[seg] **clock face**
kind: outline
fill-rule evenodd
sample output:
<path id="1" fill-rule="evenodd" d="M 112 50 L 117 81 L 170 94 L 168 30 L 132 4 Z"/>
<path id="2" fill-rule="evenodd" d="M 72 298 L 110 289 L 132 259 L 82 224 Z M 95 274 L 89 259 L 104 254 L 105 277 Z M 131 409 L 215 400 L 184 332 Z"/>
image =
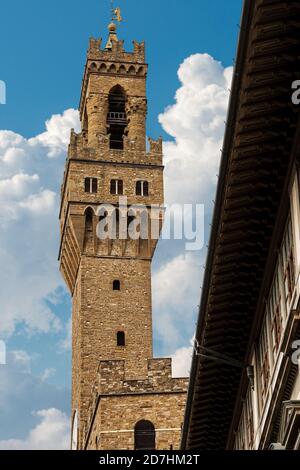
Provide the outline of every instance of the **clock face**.
<path id="1" fill-rule="evenodd" d="M 78 446 L 78 411 L 76 410 L 74 414 L 72 428 L 72 450 L 77 450 Z"/>

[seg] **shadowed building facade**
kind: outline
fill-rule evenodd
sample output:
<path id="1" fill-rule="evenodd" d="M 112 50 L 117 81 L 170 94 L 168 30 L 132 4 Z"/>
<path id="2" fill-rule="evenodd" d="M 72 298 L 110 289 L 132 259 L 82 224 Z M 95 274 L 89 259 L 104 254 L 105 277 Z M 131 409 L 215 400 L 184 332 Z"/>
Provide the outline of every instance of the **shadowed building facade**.
<path id="1" fill-rule="evenodd" d="M 300 142 L 300 106 L 293 102 L 294 82 L 300 79 L 300 2 L 291 0 L 245 0 L 237 58 L 233 78 L 230 103 L 220 169 L 218 186 L 196 335 L 196 347 L 193 359 L 183 431 L 182 447 L 186 449 L 300 449 L 300 201 L 299 180 Z"/>
<path id="2" fill-rule="evenodd" d="M 60 263 L 61 271 L 72 295 L 73 340 L 72 415 L 72 448 L 77 449 L 120 449 L 149 448 L 166 449 L 178 447 L 186 395 L 187 379 L 172 379 L 170 359 L 153 359 L 152 344 L 151 264 L 158 237 L 151 237 L 151 228 L 155 225 L 160 233 L 163 220 L 163 190 L 162 140 L 149 140 L 149 149 L 146 149 L 146 117 L 147 111 L 145 45 L 135 42 L 133 52 L 125 52 L 123 42 L 117 39 L 116 25 L 112 22 L 109 26 L 109 40 L 103 48 L 101 40 L 90 39 L 79 108 L 82 130 L 78 135 L 72 130 L 62 189 L 60 217 L 61 231 Z M 98 232 L 100 225 L 115 227 L 115 237 L 100 237 Z M 148 222 L 147 236 L 142 236 L 138 229 L 144 216 Z M 129 236 L 133 227 L 138 235 L 134 237 Z M 158 209 L 150 211 L 150 205 L 156 205 Z M 99 205 L 105 205 L 104 211 L 99 211 Z M 128 211 L 126 203 L 134 208 Z"/>

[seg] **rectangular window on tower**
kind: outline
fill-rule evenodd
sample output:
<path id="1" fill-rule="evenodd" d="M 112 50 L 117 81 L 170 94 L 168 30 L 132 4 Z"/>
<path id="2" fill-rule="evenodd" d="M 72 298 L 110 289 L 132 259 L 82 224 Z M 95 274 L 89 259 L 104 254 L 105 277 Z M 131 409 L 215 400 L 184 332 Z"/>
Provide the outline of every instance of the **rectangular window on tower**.
<path id="1" fill-rule="evenodd" d="M 87 177 L 89 178 L 85 178 L 85 192 L 88 193 L 97 193 L 98 187 L 98 183 L 97 178 L 91 178 Z"/>
<path id="2" fill-rule="evenodd" d="M 136 195 L 138 195 L 146 197 L 149 195 L 149 185 L 148 181 L 137 181 L 136 184 Z"/>
<path id="3" fill-rule="evenodd" d="M 110 193 L 114 195 L 122 195 L 123 193 L 123 182 L 122 180 L 118 180 L 113 179 L 110 183 Z"/>

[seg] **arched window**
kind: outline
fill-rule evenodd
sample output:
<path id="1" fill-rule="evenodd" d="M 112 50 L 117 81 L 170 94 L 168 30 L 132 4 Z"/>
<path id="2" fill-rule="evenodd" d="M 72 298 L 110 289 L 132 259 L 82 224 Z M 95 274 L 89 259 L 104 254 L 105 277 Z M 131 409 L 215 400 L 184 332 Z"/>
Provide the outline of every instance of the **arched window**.
<path id="1" fill-rule="evenodd" d="M 127 124 L 126 110 L 125 106 L 126 100 L 125 92 L 121 86 L 117 85 L 110 91 L 108 100 L 109 102 L 109 108 L 108 113 L 107 122 L 109 129 L 108 133 L 110 134 L 110 149 L 124 149 L 124 135 Z"/>
<path id="2" fill-rule="evenodd" d="M 137 181 L 136 184 L 136 195 L 144 196 L 148 196 L 149 194 L 149 185 L 148 181 Z"/>
<path id="3" fill-rule="evenodd" d="M 135 426 L 134 434 L 135 440 L 135 450 L 155 450 L 155 428 L 153 424 L 149 421 L 145 420 L 140 420 Z"/>
<path id="4" fill-rule="evenodd" d="M 120 291 L 121 287 L 120 285 L 120 281 L 118 280 L 114 280 L 113 283 L 113 290 L 118 291 Z"/>
<path id="5" fill-rule="evenodd" d="M 94 214 L 93 209 L 89 207 L 89 208 L 86 209 L 85 214 L 85 225 L 86 231 L 91 232 L 93 231 L 93 216 Z"/>
<path id="6" fill-rule="evenodd" d="M 125 335 L 124 331 L 118 331 L 117 334 L 117 346 L 122 347 L 126 346 L 125 345 Z"/>

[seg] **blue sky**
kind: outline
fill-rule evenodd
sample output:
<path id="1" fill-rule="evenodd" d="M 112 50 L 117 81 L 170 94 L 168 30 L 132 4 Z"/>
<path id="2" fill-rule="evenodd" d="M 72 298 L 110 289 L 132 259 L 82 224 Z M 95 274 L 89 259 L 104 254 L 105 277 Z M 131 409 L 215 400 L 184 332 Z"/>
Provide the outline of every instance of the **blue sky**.
<path id="1" fill-rule="evenodd" d="M 34 445 L 28 438 L 29 432 L 43 419 L 65 419 L 57 414 L 36 414 L 41 410 L 57 409 L 64 413 L 69 414 L 71 366 L 71 354 L 68 344 L 68 337 L 71 303 L 57 270 L 58 223 L 57 218 L 58 195 L 70 122 L 76 122 L 76 113 L 71 111 L 64 115 L 64 111 L 77 108 L 89 36 L 106 38 L 110 9 L 108 0 L 53 0 L 47 3 L 36 0 L 4 0 L 1 5 L 0 54 L 0 79 L 7 83 L 7 105 L 0 105 L 0 201 L 6 208 L 0 219 L 0 260 L 4 270 L 0 284 L 0 310 L 5 327 L 0 325 L 0 336 L 6 340 L 8 351 L 8 364 L 0 367 L 0 391 L 5 399 L 0 399 L 0 447 Z M 130 50 L 133 39 L 146 41 L 147 60 L 149 64 L 148 89 L 149 107 L 147 133 L 155 138 L 162 134 L 165 140 L 166 168 L 166 202 L 202 202 L 206 209 L 206 234 L 208 233 L 220 148 L 222 144 L 222 124 L 225 118 L 231 69 L 236 50 L 242 0 L 150 0 L 120 0 L 114 3 L 121 7 L 125 22 L 119 28 L 119 38 L 125 39 L 126 48 Z M 176 354 L 179 360 L 184 360 L 194 329 L 205 255 L 205 248 L 198 253 L 186 254 L 183 242 L 163 241 L 159 244 L 153 267 L 154 305 L 155 355 Z M 52 120 L 45 135 L 45 122 L 55 115 L 63 115 Z M 169 336 L 159 334 L 170 327 Z M 1 444 L 9 439 L 15 443 Z M 32 402 L 31 395 L 36 397 L 36 404 Z M 38 213 L 43 202 L 43 214 Z"/>
<path id="2" fill-rule="evenodd" d="M 0 109 L 0 127 L 16 131 L 27 137 L 35 135 L 43 130 L 45 121 L 50 115 L 61 112 L 70 107 L 76 107 L 78 103 L 86 50 L 89 36 L 105 37 L 107 24 L 109 19 L 109 0 L 89 0 L 85 2 L 78 0 L 53 0 L 49 3 L 38 0 L 4 0 L 1 4 L 1 28 L 0 35 L 1 79 L 7 83 L 7 106 Z M 179 64 L 188 56 L 197 52 L 207 52 L 225 65 L 231 65 L 235 55 L 238 26 L 241 10 L 241 0 L 167 0 L 121 0 L 116 3 L 122 8 L 125 21 L 120 28 L 119 36 L 125 39 L 126 45 L 129 49 L 133 39 L 145 40 L 147 44 L 147 59 L 150 65 L 148 87 L 149 109 L 148 130 L 155 137 L 163 132 L 157 122 L 157 114 L 172 102 L 178 83 L 176 75 Z"/>

